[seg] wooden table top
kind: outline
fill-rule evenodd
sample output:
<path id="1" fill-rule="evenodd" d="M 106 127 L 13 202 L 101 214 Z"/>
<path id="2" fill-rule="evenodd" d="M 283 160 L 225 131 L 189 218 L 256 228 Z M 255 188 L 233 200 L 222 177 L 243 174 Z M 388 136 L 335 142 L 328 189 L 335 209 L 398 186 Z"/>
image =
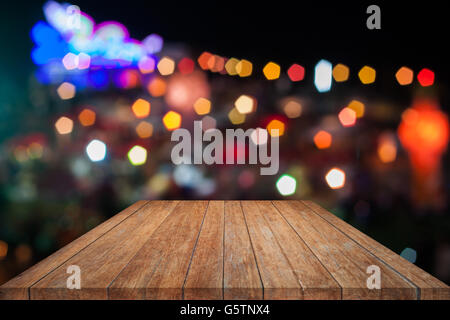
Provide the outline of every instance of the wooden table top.
<path id="1" fill-rule="evenodd" d="M 448 286 L 314 203 L 309 201 L 139 201 L 0 287 L 0 299 L 450 299 L 450 290 Z M 81 273 L 81 289 L 67 289 L 68 266 L 79 266 Z M 367 268 L 372 265 L 378 266 L 381 274 L 381 289 L 369 289 Z"/>

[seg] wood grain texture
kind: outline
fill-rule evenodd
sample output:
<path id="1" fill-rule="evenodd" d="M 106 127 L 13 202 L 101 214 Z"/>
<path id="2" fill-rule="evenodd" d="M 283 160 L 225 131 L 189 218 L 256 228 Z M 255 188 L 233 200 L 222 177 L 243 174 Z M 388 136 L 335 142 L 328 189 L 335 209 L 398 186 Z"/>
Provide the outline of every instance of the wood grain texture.
<path id="1" fill-rule="evenodd" d="M 183 201 L 145 244 L 132 260 L 117 277 L 110 287 L 110 297 L 115 298 L 171 299 L 182 299 L 182 290 L 203 220 L 208 205 L 208 201 Z"/>
<path id="2" fill-rule="evenodd" d="M 263 299 L 263 288 L 251 242 L 241 205 L 239 201 L 225 201 L 225 228 L 224 251 L 224 300 L 240 300 Z"/>
<path id="3" fill-rule="evenodd" d="M 149 203 L 149 202 L 140 200 L 116 215 L 67 245 L 11 280 L 0 287 L 0 299 L 21 299 L 25 300 L 29 299 L 29 288 L 45 276 L 60 266 L 69 259 L 103 235 L 119 224 L 140 209 Z"/>
<path id="4" fill-rule="evenodd" d="M 303 203 L 312 209 L 319 215 L 348 236 L 375 255 L 401 274 L 410 281 L 420 288 L 420 299 L 450 299 L 450 289 L 447 285 L 424 271 L 415 265 L 404 259 L 400 256 L 350 225 L 329 212 L 317 204 L 311 201 L 303 201 Z"/>
<path id="5" fill-rule="evenodd" d="M 389 267 L 382 261 L 362 247 L 358 246 L 355 242 L 315 213 L 300 201 L 274 201 L 275 205 L 289 223 L 296 231 L 336 280 L 342 288 L 342 299 L 418 299 L 416 287 L 397 272 Z M 381 289 L 367 289 L 367 268 L 373 265 L 378 266 L 381 271 Z"/>
<path id="6" fill-rule="evenodd" d="M 30 299 L 108 299 L 107 289 L 110 284 L 162 222 L 171 212 L 176 205 L 177 201 L 153 201 L 122 223 L 119 228 L 115 228 L 88 246 L 30 288 Z M 77 265 L 81 270 L 81 290 L 75 290 L 67 289 L 67 268 L 71 265 Z"/>
<path id="7" fill-rule="evenodd" d="M 139 201 L 0 287 L 0 299 L 253 299 L 450 299 L 450 287 L 380 244 L 311 201 Z M 81 270 L 81 289 L 67 289 L 67 267 L 77 265 Z M 381 273 L 381 289 L 368 289 L 366 283 L 368 278 L 367 267 L 372 265 L 379 266 Z"/>
<path id="8" fill-rule="evenodd" d="M 224 201 L 210 201 L 191 263 L 186 279 L 184 287 L 184 299 L 190 300 L 213 299 L 219 300 L 223 298 L 223 267 L 224 221 Z"/>

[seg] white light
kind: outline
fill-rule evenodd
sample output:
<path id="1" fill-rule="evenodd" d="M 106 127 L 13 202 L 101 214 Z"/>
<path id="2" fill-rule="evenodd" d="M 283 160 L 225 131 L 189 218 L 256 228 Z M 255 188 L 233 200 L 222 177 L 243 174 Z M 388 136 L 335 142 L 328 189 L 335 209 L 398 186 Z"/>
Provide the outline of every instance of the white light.
<path id="1" fill-rule="evenodd" d="M 105 143 L 99 140 L 95 139 L 88 144 L 86 148 L 86 152 L 90 160 L 94 162 L 102 161 L 105 157 L 107 151 Z"/>
<path id="2" fill-rule="evenodd" d="M 325 60 L 320 60 L 315 67 L 315 74 L 314 83 L 316 87 L 319 92 L 326 92 L 330 90 L 331 89 L 332 81 L 332 65 L 329 61 Z"/>
<path id="3" fill-rule="evenodd" d="M 282 175 L 278 180 L 276 184 L 276 186 L 280 194 L 284 196 L 288 196 L 294 194 L 296 189 L 297 182 L 296 182 L 295 178 L 289 175 Z"/>

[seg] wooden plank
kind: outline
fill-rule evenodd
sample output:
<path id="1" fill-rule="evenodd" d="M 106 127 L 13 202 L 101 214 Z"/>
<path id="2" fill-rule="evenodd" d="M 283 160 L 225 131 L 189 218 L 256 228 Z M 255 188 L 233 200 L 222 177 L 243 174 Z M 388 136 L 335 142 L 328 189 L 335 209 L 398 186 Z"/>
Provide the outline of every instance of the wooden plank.
<path id="1" fill-rule="evenodd" d="M 303 203 L 313 210 L 319 215 L 348 236 L 371 252 L 390 266 L 400 273 L 406 278 L 420 288 L 420 299 L 450 299 L 450 287 L 400 256 L 350 225 L 345 222 L 312 201 L 303 201 Z"/>
<path id="2" fill-rule="evenodd" d="M 109 288 L 110 299 L 182 299 L 182 290 L 188 269 L 206 211 L 208 203 L 207 201 L 183 201 L 164 222 L 116 278 Z"/>
<path id="3" fill-rule="evenodd" d="M 78 238 L 51 255 L 0 287 L 0 299 L 29 299 L 29 288 L 41 279 L 64 263 L 80 251 L 117 226 L 122 222 L 144 206 L 148 204 L 148 201 L 138 201 L 132 205 Z"/>
<path id="4" fill-rule="evenodd" d="M 30 299 L 107 299 L 107 287 L 141 247 L 161 223 L 177 205 L 178 201 L 153 201 L 120 224 L 120 228 L 115 228 L 97 240 L 31 287 L 30 294 Z M 67 289 L 67 268 L 71 265 L 79 266 L 81 270 L 81 290 L 76 290 Z"/>
<path id="5" fill-rule="evenodd" d="M 304 299 L 331 299 L 336 300 L 341 299 L 341 288 L 328 271 L 321 263 L 305 243 L 280 214 L 273 205 L 271 201 L 255 201 L 262 216 L 263 216 L 275 237 L 282 251 L 291 265 L 299 283 L 301 284 Z"/>
<path id="6" fill-rule="evenodd" d="M 225 201 L 225 231 L 224 254 L 224 300 L 254 299 L 263 300 L 263 289 L 261 280 L 259 274 L 255 256 L 252 247 L 241 205 L 239 201 Z"/>
<path id="7" fill-rule="evenodd" d="M 256 258 L 264 290 L 264 299 L 303 299 L 303 295 L 302 288 L 290 264 L 279 245 L 274 235 L 256 203 L 252 201 L 241 201 L 241 203 L 248 228 L 253 248 Z"/>
<path id="8" fill-rule="evenodd" d="M 336 280 L 342 288 L 342 299 L 417 299 L 417 289 L 414 285 L 372 254 L 357 244 L 350 238 L 327 222 L 308 207 L 299 201 L 273 201 L 275 206 L 305 242 Z M 372 265 L 379 266 L 381 273 L 381 289 L 368 289 L 366 283 L 369 276 L 366 272 L 367 268 Z"/>
<path id="9" fill-rule="evenodd" d="M 224 201 L 210 201 L 199 237 L 188 273 L 184 287 L 184 299 L 189 300 L 194 300 L 213 299 L 218 300 L 223 299 L 223 258 L 224 226 Z"/>

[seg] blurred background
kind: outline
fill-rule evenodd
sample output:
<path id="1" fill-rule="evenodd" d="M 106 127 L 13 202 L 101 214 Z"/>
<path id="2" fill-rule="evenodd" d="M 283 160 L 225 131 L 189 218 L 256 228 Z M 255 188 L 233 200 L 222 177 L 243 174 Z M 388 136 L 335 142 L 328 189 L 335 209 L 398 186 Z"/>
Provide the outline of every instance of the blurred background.
<path id="1" fill-rule="evenodd" d="M 420 8 L 408 3 L 377 3 L 381 9 L 381 30 L 369 30 L 366 25 L 368 2 L 307 4 L 290 2 L 258 3 L 203 1 L 191 2 L 129 0 L 125 2 L 103 1 L 79 1 L 75 3 L 10 1 L 1 13 L 0 90 L 0 285 L 140 199 L 311 199 L 402 256 L 448 284 L 450 280 L 449 158 L 448 145 L 449 67 L 445 33 L 448 28 L 444 9 L 429 1 Z M 202 120 L 203 128 L 258 128 L 259 138 L 246 143 L 267 144 L 267 129 L 280 129 L 280 170 L 275 176 L 260 176 L 258 165 L 172 165 L 170 132 L 179 127 L 192 129 L 194 120 Z"/>

